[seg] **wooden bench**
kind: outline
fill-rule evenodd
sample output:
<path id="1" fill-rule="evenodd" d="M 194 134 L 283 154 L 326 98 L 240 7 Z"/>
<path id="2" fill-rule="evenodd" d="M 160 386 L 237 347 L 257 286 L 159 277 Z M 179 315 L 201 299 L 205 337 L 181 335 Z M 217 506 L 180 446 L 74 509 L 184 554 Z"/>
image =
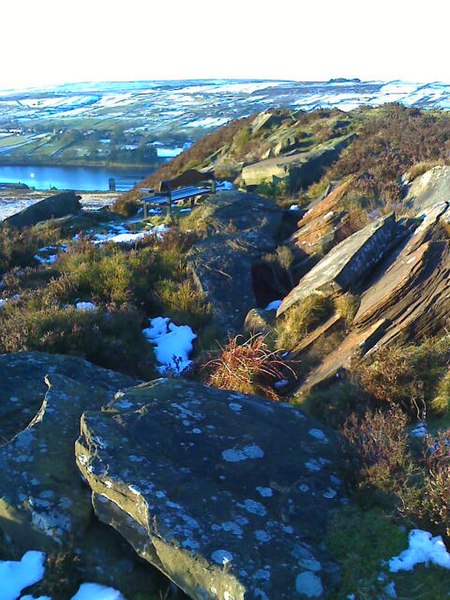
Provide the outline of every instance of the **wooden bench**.
<path id="1" fill-rule="evenodd" d="M 193 206 L 195 197 L 216 192 L 216 182 L 214 172 L 209 172 L 203 173 L 194 169 L 189 169 L 174 179 L 161 181 L 158 192 L 140 199 L 144 206 L 144 218 L 147 218 L 147 208 L 149 204 L 158 205 L 169 204 L 169 214 L 171 214 L 173 202 L 178 202 L 182 200 L 191 199 L 191 206 Z"/>

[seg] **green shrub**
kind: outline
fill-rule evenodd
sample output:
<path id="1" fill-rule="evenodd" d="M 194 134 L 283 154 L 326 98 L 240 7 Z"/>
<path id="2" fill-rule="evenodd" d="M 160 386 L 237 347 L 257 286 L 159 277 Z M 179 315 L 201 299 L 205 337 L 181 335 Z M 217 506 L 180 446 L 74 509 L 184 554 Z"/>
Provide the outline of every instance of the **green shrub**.
<path id="1" fill-rule="evenodd" d="M 342 153 L 340 157 L 326 175 L 331 179 L 340 179 L 353 173 L 358 175 L 371 174 L 375 185 L 373 197 L 382 202 L 398 202 L 400 198 L 397 180 L 416 163 L 424 161 L 448 161 L 448 141 L 450 137 L 450 121 L 444 112 L 434 111 L 423 111 L 392 103 L 371 111 L 370 113 L 360 113 L 362 117 L 359 135 Z"/>
<path id="2" fill-rule="evenodd" d="M 0 274 L 8 271 L 14 267 L 23 267 L 32 266 L 36 264 L 34 257 L 40 247 L 58 243 L 60 236 L 60 232 L 59 227 L 50 222 L 47 226 L 30 227 L 18 230 L 7 225 L 0 226 Z"/>
<path id="3" fill-rule="evenodd" d="M 333 597 L 337 600 L 345 600 L 353 593 L 358 599 L 371 600 L 386 597 L 382 594 L 386 581 L 379 580 L 383 561 L 397 555 L 407 547 L 407 534 L 377 509 L 373 509 L 362 511 L 355 507 L 349 507 L 338 512 L 330 524 L 326 538 L 326 544 L 333 557 L 339 564 L 341 571 L 341 582 L 339 589 Z"/>
<path id="4" fill-rule="evenodd" d="M 435 397 L 431 400 L 431 406 L 433 413 L 439 414 L 450 413 L 450 369 L 448 369 L 446 374 L 440 380 L 438 384 Z"/>
<path id="5" fill-rule="evenodd" d="M 211 322 L 212 316 L 212 307 L 207 301 L 204 294 L 198 291 L 190 279 L 186 279 L 180 283 L 171 279 L 161 279 L 155 283 L 154 293 L 156 301 L 160 308 L 160 311 L 177 323 L 182 323 L 190 326 L 197 331 Z"/>
<path id="6" fill-rule="evenodd" d="M 347 327 L 349 328 L 351 325 L 358 309 L 359 305 L 359 299 L 350 293 L 346 293 L 336 297 L 334 300 L 334 307 L 340 314 L 344 320 Z"/>
<path id="7" fill-rule="evenodd" d="M 398 408 L 394 408 L 386 413 L 379 411 L 373 413 L 369 411 L 362 417 L 352 414 L 346 421 L 341 430 L 342 434 L 350 444 L 351 448 L 356 452 L 359 468 L 360 485 L 363 489 L 368 486 L 373 489 L 381 492 L 386 496 L 400 496 L 407 489 L 409 480 L 414 474 L 416 469 L 409 450 L 407 431 L 407 416 Z"/>
<path id="8" fill-rule="evenodd" d="M 407 179 L 411 182 L 422 175 L 426 172 L 437 166 L 443 166 L 446 164 L 444 160 L 434 160 L 429 161 L 422 161 L 413 165 L 407 172 Z"/>
<path id="9" fill-rule="evenodd" d="M 448 366 L 450 359 L 450 338 L 447 336 L 440 339 L 429 339 L 418 345 L 408 345 L 401 347 L 384 347 L 374 353 L 355 370 L 362 386 L 377 402 L 393 405 L 398 404 L 411 415 L 422 418 L 429 412 L 445 409 L 445 401 L 439 398 L 438 386 L 440 381 L 448 372 Z M 445 399 L 446 384 L 444 380 L 442 391 Z"/>
<path id="10" fill-rule="evenodd" d="M 450 539 L 450 456 L 449 449 L 450 429 L 438 432 L 435 436 L 428 435 L 421 441 L 416 441 L 414 445 L 408 435 L 407 416 L 397 407 L 385 413 L 380 411 L 368 412 L 363 416 L 350 415 L 341 430 L 342 435 L 347 440 L 356 460 L 355 464 L 350 453 L 347 474 L 349 479 L 355 481 L 356 473 L 356 496 L 360 502 L 375 502 L 390 509 L 394 509 L 399 517 L 407 517 L 413 524 L 426 527 Z"/>
<path id="11" fill-rule="evenodd" d="M 112 244 L 101 247 L 92 244 L 86 243 L 71 249 L 68 253 L 61 255 L 57 264 L 57 268 L 61 276 L 50 283 L 48 293 L 53 295 L 59 302 L 72 302 L 77 299 L 90 299 L 98 303 L 118 306 L 132 302 L 139 306 L 148 305 L 151 301 L 152 285 L 157 275 L 155 268 L 156 261 L 154 252 L 151 247 L 134 250 L 127 252 Z"/>
<path id="12" fill-rule="evenodd" d="M 317 294 L 314 294 L 290 308 L 277 322 L 277 331 L 278 335 L 277 342 L 277 347 L 290 350 L 294 349 L 304 336 L 326 320 L 332 313 L 333 308 L 332 301 L 329 297 Z"/>
<path id="13" fill-rule="evenodd" d="M 329 600 L 346 600 L 352 595 L 359 600 L 385 599 L 393 596 L 387 594 L 386 585 L 391 582 L 395 584 L 396 597 L 405 600 L 447 600 L 450 587 L 450 572 L 442 567 L 417 565 L 412 572 L 404 571 L 393 573 L 389 571 L 387 561 L 406 549 L 408 545 L 407 532 L 389 517 L 377 509 L 361 510 L 355 507 L 349 507 L 339 512 L 331 522 L 325 541 L 330 552 L 339 565 L 341 573 L 341 582 L 338 590 L 332 592 Z"/>
<path id="14" fill-rule="evenodd" d="M 294 401 L 304 410 L 321 421 L 334 428 L 338 428 L 342 426 L 350 414 L 365 412 L 369 405 L 369 398 L 361 388 L 349 382 L 340 382 L 323 389 L 315 389 L 304 396 L 295 396 Z"/>
<path id="15" fill-rule="evenodd" d="M 15 303 L 7 303 L 0 313 L 0 326 L 2 333 L 0 341 L 0 353 L 15 352 L 23 350 L 31 350 L 80 356 L 100 366 L 148 378 L 153 374 L 154 357 L 151 347 L 145 339 L 141 329 L 142 315 L 132 310 L 123 310 L 106 313 L 102 311 L 80 311 L 72 307 L 63 307 L 43 301 L 35 292 Z"/>
<path id="16" fill-rule="evenodd" d="M 288 182 L 283 180 L 274 180 L 270 181 L 268 180 L 260 183 L 256 188 L 256 193 L 260 195 L 278 202 L 281 201 L 290 195 L 290 186 Z"/>
<path id="17" fill-rule="evenodd" d="M 423 499 L 422 500 L 422 507 L 423 514 L 436 526 L 440 529 L 444 528 L 444 533 L 450 541 L 450 428 L 439 432 L 434 436 L 426 436 L 425 443 L 423 451 L 425 474 Z"/>

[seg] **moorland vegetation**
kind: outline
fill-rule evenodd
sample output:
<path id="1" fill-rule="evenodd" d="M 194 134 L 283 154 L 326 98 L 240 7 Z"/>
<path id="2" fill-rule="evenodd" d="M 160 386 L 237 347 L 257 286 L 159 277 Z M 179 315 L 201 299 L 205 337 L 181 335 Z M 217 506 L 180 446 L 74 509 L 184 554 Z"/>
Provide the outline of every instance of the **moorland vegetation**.
<path id="1" fill-rule="evenodd" d="M 450 335 L 445 323 L 439 320 L 430 335 L 411 332 L 364 355 L 354 355 L 346 372 L 311 389 L 298 389 L 309 373 L 348 338 L 361 300 L 361 289 L 331 296 L 312 295 L 279 318 L 259 305 L 265 320 L 264 331 L 234 331 L 230 336 L 215 323 L 214 308 L 187 266 L 186 257 L 195 245 L 208 238 L 207 220 L 215 218 L 213 212 L 202 221 L 193 209 L 189 216 L 177 210 L 165 222 L 171 227 L 165 235 L 149 235 L 132 246 L 97 243 L 90 233 L 73 236 L 86 226 L 80 222 L 50 222 L 19 231 L 3 226 L 0 230 L 0 270 L 4 303 L 0 309 L 0 354 L 28 350 L 77 355 L 103 366 L 148 380 L 156 376 L 154 355 L 142 332 L 149 318 L 163 315 L 192 326 L 198 335 L 193 368 L 186 376 L 217 387 L 293 403 L 341 433 L 343 458 L 342 476 L 348 487 L 352 506 L 340 512 L 330 526 L 328 543 L 342 569 L 342 585 L 338 597 L 381 598 L 380 562 L 403 549 L 406 528 L 424 527 L 450 541 Z M 349 181 L 341 208 L 346 214 L 347 228 L 335 244 L 392 210 L 411 222 L 418 219 L 403 202 L 405 181 L 412 181 L 435 166 L 450 165 L 450 117 L 447 112 L 412 110 L 396 104 L 377 108 L 361 108 L 346 114 L 334 109 L 309 113 L 280 110 L 238 120 L 207 136 L 141 183 L 140 187 L 156 187 L 159 181 L 177 176 L 187 168 L 214 169 L 218 179 L 231 179 L 239 187 L 244 166 L 273 158 L 305 154 L 321 144 L 352 134 L 354 138 L 329 165 L 324 166 L 315 182 L 294 190 L 287 180 L 263 180 L 255 190 L 282 208 L 294 206 L 300 210 L 286 212 L 291 234 L 301 216 L 343 182 Z M 261 258 L 271 275 L 272 286 L 282 285 L 286 294 L 331 247 L 325 245 L 307 260 L 283 238 L 278 248 Z M 394 581 L 404 598 L 437 600 L 446 598 L 450 581 L 447 573 L 421 567 L 408 579 L 400 574 Z M 139 206 L 139 186 L 119 198 L 113 210 L 128 216 Z M 35 257 L 41 247 L 66 246 L 52 264 L 38 264 Z M 437 243 L 449 247 L 449 223 L 434 232 Z M 132 227 L 149 228 L 161 223 L 164 217 L 154 217 Z M 95 304 L 97 311 L 79 311 L 75 305 L 81 301 Z M 418 422 L 427 424 L 422 437 L 411 435 Z M 337 312 L 341 317 L 319 334 Z M 285 386 L 274 385 L 284 379 Z"/>

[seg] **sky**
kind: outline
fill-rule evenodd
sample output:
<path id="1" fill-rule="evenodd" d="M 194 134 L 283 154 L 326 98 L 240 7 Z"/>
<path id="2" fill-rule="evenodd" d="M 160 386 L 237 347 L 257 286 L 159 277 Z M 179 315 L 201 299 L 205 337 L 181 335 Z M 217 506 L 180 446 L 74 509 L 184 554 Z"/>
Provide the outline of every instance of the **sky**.
<path id="1" fill-rule="evenodd" d="M 293 0 L 264 1 L 260 0 L 228 0 L 219 2 L 212 0 L 78 0 L 74 3 L 51 0 L 3 0 L 0 5 L 1 32 L 0 39 L 1 60 L 0 89 L 43 86 L 82 81 L 116 81 L 212 78 L 247 78 L 307 81 L 323 81 L 337 77 L 357 77 L 363 80 L 386 80 L 401 79 L 418 82 L 444 81 L 450 84 L 450 62 L 448 58 L 448 0 L 430 0 L 417 4 L 403 0 Z"/>

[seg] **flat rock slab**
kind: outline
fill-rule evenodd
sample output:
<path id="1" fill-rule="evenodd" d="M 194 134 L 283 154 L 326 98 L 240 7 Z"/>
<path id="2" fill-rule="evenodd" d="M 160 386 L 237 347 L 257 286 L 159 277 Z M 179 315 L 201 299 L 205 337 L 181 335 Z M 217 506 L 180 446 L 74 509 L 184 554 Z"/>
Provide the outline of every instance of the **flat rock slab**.
<path id="1" fill-rule="evenodd" d="M 271 182 L 275 180 L 284 180 L 288 179 L 292 188 L 298 188 L 319 179 L 325 167 L 338 158 L 341 151 L 354 139 L 354 135 L 348 135 L 325 142 L 308 152 L 302 152 L 288 156 L 281 156 L 264 160 L 244 167 L 241 175 L 245 186 L 256 186 L 263 182 Z"/>
<path id="2" fill-rule="evenodd" d="M 48 388 L 45 382 L 45 376 L 55 374 L 66 376 L 88 386 L 99 387 L 113 394 L 120 389 L 133 386 L 140 383 L 131 377 L 117 373 L 113 371 L 96 366 L 89 362 L 78 357 L 36 352 L 20 352 L 0 355 L 0 443 L 10 439 L 26 427 L 38 411 L 43 401 Z"/>
<path id="3" fill-rule="evenodd" d="M 349 289 L 356 282 L 360 283 L 382 259 L 403 233 L 401 226 L 392 215 L 382 218 L 350 236 L 336 246 L 300 280 L 299 284 L 285 297 L 277 312 L 278 317 L 291 307 L 315 293 L 332 295 L 340 291 Z"/>
<path id="4" fill-rule="evenodd" d="M 209 388 L 193 382 L 174 380 L 160 380 L 120 393 L 114 402 L 100 412 L 86 412 L 81 419 L 81 435 L 76 444 L 77 465 L 92 490 L 94 506 L 98 517 L 121 532 L 141 556 L 156 566 L 194 599 L 284 599 L 321 597 L 335 584 L 337 568 L 330 560 L 323 546 L 324 531 L 330 514 L 341 506 L 341 483 L 336 474 L 337 445 L 334 433 L 289 405 L 273 403 L 261 398 Z"/>

